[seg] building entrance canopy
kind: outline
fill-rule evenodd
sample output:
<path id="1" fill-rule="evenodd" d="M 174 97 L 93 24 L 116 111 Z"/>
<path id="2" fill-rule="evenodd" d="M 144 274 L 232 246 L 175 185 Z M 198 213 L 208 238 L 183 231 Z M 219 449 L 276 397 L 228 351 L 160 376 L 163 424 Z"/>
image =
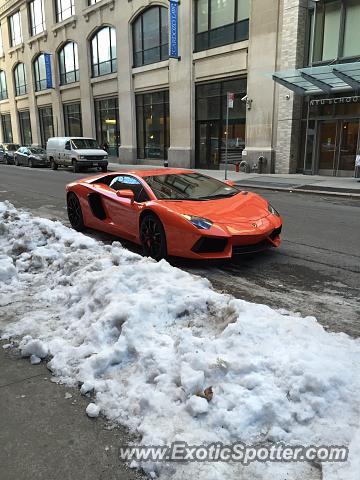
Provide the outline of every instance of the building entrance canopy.
<path id="1" fill-rule="evenodd" d="M 273 77 L 274 81 L 301 96 L 322 94 L 327 93 L 327 94 L 351 91 L 356 90 L 360 90 L 360 61 L 351 63 L 331 65 L 311 67 L 281 72 L 274 72 Z"/>

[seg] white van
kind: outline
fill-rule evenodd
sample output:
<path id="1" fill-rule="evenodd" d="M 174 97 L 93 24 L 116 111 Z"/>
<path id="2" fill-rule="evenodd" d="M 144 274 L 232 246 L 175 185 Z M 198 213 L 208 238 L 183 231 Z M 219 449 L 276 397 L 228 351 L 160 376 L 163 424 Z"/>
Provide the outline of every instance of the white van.
<path id="1" fill-rule="evenodd" d="M 96 140 L 91 138 L 77 137 L 54 137 L 48 139 L 46 149 L 51 168 L 56 171 L 59 166 L 72 166 L 74 172 L 78 172 L 83 168 L 97 167 L 102 169 L 103 173 L 107 171 L 108 161 L 108 155 L 106 151 L 101 149 Z"/>

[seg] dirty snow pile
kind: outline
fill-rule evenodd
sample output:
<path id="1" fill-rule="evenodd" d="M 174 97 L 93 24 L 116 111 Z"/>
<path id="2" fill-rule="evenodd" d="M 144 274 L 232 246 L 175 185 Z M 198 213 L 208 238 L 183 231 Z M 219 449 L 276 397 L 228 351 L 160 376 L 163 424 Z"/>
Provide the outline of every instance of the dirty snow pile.
<path id="1" fill-rule="evenodd" d="M 45 358 L 58 382 L 80 387 L 83 394 L 92 394 L 91 417 L 100 413 L 128 427 L 142 445 L 162 445 L 181 440 L 191 445 L 219 442 L 229 445 L 239 441 L 262 444 L 281 441 L 298 445 L 350 445 L 353 459 L 344 464 L 327 463 L 317 468 L 307 464 L 253 464 L 249 466 L 225 463 L 142 464 L 149 476 L 165 479 L 188 479 L 195 475 L 205 480 L 312 478 L 355 480 L 359 478 L 360 342 L 341 334 L 328 333 L 312 318 L 281 314 L 263 305 L 251 304 L 214 291 L 208 281 L 173 267 L 164 261 L 158 263 L 129 252 L 118 243 L 104 245 L 57 222 L 33 217 L 7 203 L 0 203 L 0 329 L 3 339 L 16 339 L 23 354 L 35 362 Z M 213 386 L 213 397 L 210 402 L 196 395 Z"/>

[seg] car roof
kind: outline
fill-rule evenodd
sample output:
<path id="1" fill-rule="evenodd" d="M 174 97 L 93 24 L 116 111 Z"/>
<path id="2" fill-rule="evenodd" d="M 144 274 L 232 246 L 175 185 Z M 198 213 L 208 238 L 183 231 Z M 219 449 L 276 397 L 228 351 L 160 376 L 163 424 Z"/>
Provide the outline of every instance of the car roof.
<path id="1" fill-rule="evenodd" d="M 136 175 L 140 177 L 155 176 L 175 174 L 182 174 L 197 173 L 193 170 L 188 169 L 168 168 L 163 167 L 165 168 L 153 169 L 140 170 L 136 170 L 118 171 L 113 173 L 115 174 L 124 175 L 128 174 Z"/>

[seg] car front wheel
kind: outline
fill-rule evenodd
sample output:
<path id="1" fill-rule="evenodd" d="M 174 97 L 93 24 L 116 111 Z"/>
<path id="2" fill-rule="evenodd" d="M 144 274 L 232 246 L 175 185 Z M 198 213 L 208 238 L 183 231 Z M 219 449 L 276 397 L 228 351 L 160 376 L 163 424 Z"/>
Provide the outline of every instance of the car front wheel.
<path id="1" fill-rule="evenodd" d="M 71 225 L 75 230 L 79 231 L 83 231 L 85 228 L 81 207 L 78 197 L 73 192 L 69 192 L 67 199 L 67 207 L 68 217 Z"/>
<path id="2" fill-rule="evenodd" d="M 32 168 L 34 167 L 33 160 L 31 159 L 29 159 L 28 164 L 29 167 Z"/>
<path id="3" fill-rule="evenodd" d="M 76 160 L 73 160 L 72 163 L 73 172 L 76 173 L 78 173 L 80 171 L 78 163 Z"/>
<path id="4" fill-rule="evenodd" d="M 158 261 L 162 259 L 167 257 L 167 248 L 165 231 L 163 226 L 159 218 L 152 214 L 148 214 L 142 219 L 140 227 L 140 237 L 141 243 L 143 247 L 144 255 L 152 258 Z"/>
<path id="5" fill-rule="evenodd" d="M 15 166 L 19 166 L 19 161 L 17 157 L 15 157 L 14 162 Z"/>

